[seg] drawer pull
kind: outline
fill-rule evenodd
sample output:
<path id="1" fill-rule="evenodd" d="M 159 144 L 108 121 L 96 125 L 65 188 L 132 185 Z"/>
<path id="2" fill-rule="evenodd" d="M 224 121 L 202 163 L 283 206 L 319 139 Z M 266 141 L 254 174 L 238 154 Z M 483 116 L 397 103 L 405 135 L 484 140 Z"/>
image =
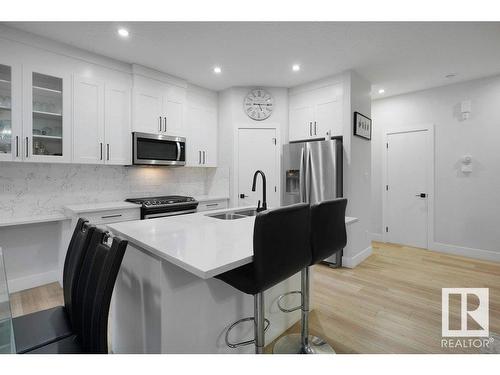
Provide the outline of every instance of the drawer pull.
<path id="1" fill-rule="evenodd" d="M 206 204 L 206 207 L 214 207 L 220 205 L 217 203 L 214 203 L 210 204 Z"/>
<path id="2" fill-rule="evenodd" d="M 100 218 L 104 219 L 111 218 L 121 217 L 123 215 L 121 214 L 113 214 L 115 215 L 109 215 L 103 216 Z"/>

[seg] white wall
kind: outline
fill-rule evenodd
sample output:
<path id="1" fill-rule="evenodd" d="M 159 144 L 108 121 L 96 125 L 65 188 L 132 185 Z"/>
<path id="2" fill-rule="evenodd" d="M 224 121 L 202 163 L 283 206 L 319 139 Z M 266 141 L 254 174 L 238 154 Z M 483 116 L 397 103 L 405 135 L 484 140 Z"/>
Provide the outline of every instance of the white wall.
<path id="1" fill-rule="evenodd" d="M 353 135 L 354 112 L 357 111 L 370 118 L 371 114 L 371 83 L 353 71 L 344 73 L 344 124 L 343 128 L 344 162 L 344 195 L 348 200 L 347 215 L 359 219 L 348 227 L 348 243 L 344 250 L 343 257 L 343 265 L 347 267 L 354 267 L 360 263 L 372 253 L 371 244 L 371 239 L 369 235 L 371 215 L 371 152 L 372 142 Z"/>
<path id="2" fill-rule="evenodd" d="M 374 101 L 372 105 L 374 132 L 373 137 L 372 160 L 373 187 L 372 192 L 372 203 L 373 211 L 371 225 L 373 233 L 380 234 L 382 230 L 382 178 L 381 157 L 383 150 L 383 138 L 385 129 L 392 129 L 422 123 L 433 123 L 435 127 L 435 222 L 434 235 L 435 249 L 469 256 L 500 260 L 500 232 L 497 227 L 500 222 L 500 142 L 500 76 L 450 85 Z M 461 121 L 459 111 L 462 100 L 472 100 L 472 112 L 469 120 Z M 463 174 L 460 169 L 461 157 L 465 154 L 471 154 L 473 159 L 473 173 Z"/>
<path id="3" fill-rule="evenodd" d="M 284 88 L 261 87 L 269 92 L 274 97 L 274 109 L 272 114 L 268 119 L 261 121 L 256 121 L 249 118 L 244 111 L 243 106 L 243 101 L 247 93 L 254 87 L 232 87 L 219 93 L 219 136 L 218 149 L 219 155 L 218 159 L 220 167 L 224 167 L 229 170 L 230 188 L 230 207 L 237 206 L 237 192 L 234 191 L 237 183 L 235 169 L 237 166 L 235 163 L 236 157 L 234 147 L 234 138 L 238 128 L 243 127 L 276 126 L 280 131 L 282 144 L 288 142 L 288 90 Z"/>

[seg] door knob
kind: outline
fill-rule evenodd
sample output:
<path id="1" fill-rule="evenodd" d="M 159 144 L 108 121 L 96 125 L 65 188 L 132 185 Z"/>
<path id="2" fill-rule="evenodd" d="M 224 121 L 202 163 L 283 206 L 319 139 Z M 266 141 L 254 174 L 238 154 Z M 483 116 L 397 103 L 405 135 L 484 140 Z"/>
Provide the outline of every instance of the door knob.
<path id="1" fill-rule="evenodd" d="M 426 198 L 426 193 L 420 193 L 418 194 L 417 194 L 414 196 L 422 198 Z"/>
<path id="2" fill-rule="evenodd" d="M 240 194 L 240 199 L 244 199 L 244 198 L 248 197 L 248 196 L 244 194 Z"/>

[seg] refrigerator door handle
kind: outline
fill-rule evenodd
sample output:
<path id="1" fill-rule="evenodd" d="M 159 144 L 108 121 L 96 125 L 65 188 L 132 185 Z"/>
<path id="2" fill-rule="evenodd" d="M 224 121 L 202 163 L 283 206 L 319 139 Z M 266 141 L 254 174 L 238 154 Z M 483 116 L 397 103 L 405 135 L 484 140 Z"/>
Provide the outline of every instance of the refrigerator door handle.
<path id="1" fill-rule="evenodd" d="M 305 173 L 304 152 L 304 148 L 302 148 L 301 151 L 300 159 L 299 174 L 299 190 L 300 202 L 305 202 Z"/>

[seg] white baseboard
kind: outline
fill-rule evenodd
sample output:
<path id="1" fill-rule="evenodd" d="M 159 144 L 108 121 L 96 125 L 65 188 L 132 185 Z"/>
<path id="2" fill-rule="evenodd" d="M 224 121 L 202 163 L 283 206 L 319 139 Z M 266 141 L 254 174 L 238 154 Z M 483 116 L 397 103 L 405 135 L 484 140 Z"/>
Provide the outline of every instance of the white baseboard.
<path id="1" fill-rule="evenodd" d="M 434 242 L 429 250 L 450 254 L 455 255 L 473 258 L 483 260 L 489 261 L 500 262 L 500 252 L 473 248 L 464 247 L 460 246 Z"/>
<path id="2" fill-rule="evenodd" d="M 58 281 L 59 274 L 57 270 L 47 272 L 9 280 L 8 281 L 9 292 L 12 293 L 28 289 Z"/>
<path id="3" fill-rule="evenodd" d="M 383 235 L 380 233 L 368 232 L 368 235 L 371 241 L 382 242 L 383 242 Z"/>
<path id="4" fill-rule="evenodd" d="M 342 259 L 342 266 L 348 268 L 353 268 L 360 264 L 361 263 L 372 254 L 372 248 L 373 247 L 369 246 L 354 256 L 353 257 L 349 257 L 343 256 Z"/>

